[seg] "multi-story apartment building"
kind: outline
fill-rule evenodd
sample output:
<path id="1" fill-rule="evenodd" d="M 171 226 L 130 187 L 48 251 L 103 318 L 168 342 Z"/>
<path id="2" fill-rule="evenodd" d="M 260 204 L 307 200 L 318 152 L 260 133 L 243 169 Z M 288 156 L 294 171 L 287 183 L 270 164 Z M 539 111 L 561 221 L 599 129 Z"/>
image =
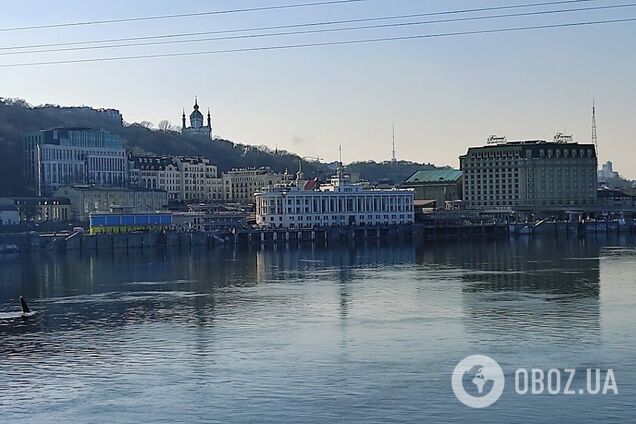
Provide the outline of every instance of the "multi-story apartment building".
<path id="1" fill-rule="evenodd" d="M 124 186 L 127 182 L 127 162 L 125 150 L 119 137 L 106 131 L 88 128 L 56 128 L 27 134 L 23 137 L 24 153 L 24 163 L 27 181 L 37 190 L 40 195 L 48 195 L 57 189 L 66 185 L 75 184 L 94 184 L 104 186 Z"/>
<path id="2" fill-rule="evenodd" d="M 77 185 L 75 186 L 67 186 L 59 189 L 55 192 L 55 196 L 69 199 L 72 219 L 78 221 L 84 221 L 88 220 L 90 214 L 94 212 L 110 212 L 112 208 L 127 208 L 134 213 L 155 212 L 164 209 L 168 204 L 168 194 L 166 191 L 157 189 L 139 189 L 107 187 L 83 186 Z"/>
<path id="3" fill-rule="evenodd" d="M 414 211 L 413 207 L 414 193 L 412 189 L 365 189 L 362 185 L 350 183 L 349 177 L 344 175 L 340 167 L 337 174 L 332 178 L 330 183 L 321 185 L 314 189 L 305 189 L 297 184 L 278 184 L 266 187 L 255 195 L 256 209 L 256 222 L 260 227 L 275 228 L 293 228 L 335 226 L 377 225 L 389 225 L 410 224 L 414 222 Z"/>
<path id="4" fill-rule="evenodd" d="M 571 142 L 571 138 L 558 135 L 553 142 L 538 140 L 508 142 L 500 138 L 491 138 L 486 146 L 469 148 L 467 154 L 460 157 L 460 166 L 463 173 L 463 200 L 471 207 L 505 207 L 521 210 L 550 210 L 562 208 L 577 208 L 593 206 L 596 202 L 597 174 L 597 159 L 594 145 Z"/>
<path id="5" fill-rule="evenodd" d="M 170 157 L 163 157 L 142 156 L 138 157 L 129 157 L 129 171 L 130 185 L 133 187 L 139 187 L 149 189 L 156 189 L 165 190 L 168 194 L 169 201 L 180 201 L 182 197 L 181 173 L 174 158 Z"/>
<path id="6" fill-rule="evenodd" d="M 182 174 L 181 186 L 182 185 L 183 200 L 188 201 L 196 200 L 203 201 L 218 201 L 222 200 L 222 179 L 217 177 L 217 167 L 207 159 L 201 158 L 192 158 L 180 157 L 175 159 Z"/>
<path id="7" fill-rule="evenodd" d="M 217 176 L 217 167 L 209 159 L 196 157 L 142 157 L 131 157 L 129 164 L 131 186 L 152 189 L 160 189 L 168 192 L 169 200 L 173 202 L 212 201 L 223 201 L 222 179 Z"/>
<path id="8" fill-rule="evenodd" d="M 247 203 L 254 203 L 254 194 L 258 192 L 265 186 L 271 186 L 282 181 L 282 175 L 274 173 L 270 168 L 252 168 L 250 169 L 235 169 L 223 174 L 223 184 L 224 200 L 228 202 Z"/>

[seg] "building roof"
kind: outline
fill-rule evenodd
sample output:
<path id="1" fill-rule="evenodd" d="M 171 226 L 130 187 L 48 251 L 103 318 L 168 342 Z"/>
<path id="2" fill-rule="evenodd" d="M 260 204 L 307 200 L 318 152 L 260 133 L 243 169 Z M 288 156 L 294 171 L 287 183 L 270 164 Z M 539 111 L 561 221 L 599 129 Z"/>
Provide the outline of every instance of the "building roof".
<path id="1" fill-rule="evenodd" d="M 596 157 L 595 145 L 588 143 L 581 143 L 573 141 L 569 142 L 563 142 L 540 140 L 523 140 L 519 141 L 508 141 L 500 143 L 488 144 L 481 146 L 469 147 L 467 154 L 460 157 L 465 157 L 477 152 L 505 150 L 512 149 L 519 151 L 525 154 L 525 151 L 530 150 L 533 158 L 538 157 L 541 150 L 549 149 L 564 150 L 579 150 L 592 149 L 594 157 Z"/>
<path id="2" fill-rule="evenodd" d="M 70 205 L 70 199 L 63 197 L 36 197 L 33 196 L 29 197 L 12 197 L 12 198 L 16 205 L 21 204 L 30 203 L 28 204 L 51 205 Z"/>
<path id="3" fill-rule="evenodd" d="M 133 163 L 133 168 L 144 170 L 165 170 L 167 166 L 171 165 L 177 168 L 177 165 L 174 158 L 166 156 L 137 156 L 135 157 L 130 157 L 130 159 Z"/>
<path id="4" fill-rule="evenodd" d="M 198 99 L 195 95 L 195 102 L 193 108 L 193 112 L 190 114 L 190 118 L 201 117 L 199 118 L 203 119 L 203 116 L 201 112 L 199 110 Z"/>
<path id="5" fill-rule="evenodd" d="M 635 197 L 626 193 L 619 189 L 607 187 L 608 186 L 602 186 L 597 188 L 597 197 L 602 198 L 630 198 Z"/>
<path id="6" fill-rule="evenodd" d="M 413 204 L 415 208 L 435 208 L 436 204 L 436 200 L 415 200 L 414 199 Z"/>
<path id="7" fill-rule="evenodd" d="M 65 190 L 89 191 L 112 192 L 141 193 L 140 192 L 146 193 L 149 192 L 166 193 L 166 191 L 162 189 L 140 188 L 136 188 L 109 186 L 83 185 L 85 184 L 73 184 L 69 186 L 62 187 L 55 192 L 61 192 Z M 55 196 L 58 197 L 63 197 L 61 196 Z"/>
<path id="8" fill-rule="evenodd" d="M 304 190 L 315 190 L 320 187 L 319 186 L 320 184 L 317 179 L 313 179 L 315 180 L 311 180 L 307 181 L 304 187 Z"/>
<path id="9" fill-rule="evenodd" d="M 52 127 L 45 130 L 43 131 L 105 131 L 103 130 L 98 128 L 88 127 L 82 127 L 72 126 L 66 127 L 62 126 L 60 127 Z"/>
<path id="10" fill-rule="evenodd" d="M 462 176 L 462 171 L 453 169 L 447 169 L 443 170 L 425 170 L 417 171 L 407 179 L 404 183 L 407 184 L 423 183 L 444 182 L 457 182 Z"/>

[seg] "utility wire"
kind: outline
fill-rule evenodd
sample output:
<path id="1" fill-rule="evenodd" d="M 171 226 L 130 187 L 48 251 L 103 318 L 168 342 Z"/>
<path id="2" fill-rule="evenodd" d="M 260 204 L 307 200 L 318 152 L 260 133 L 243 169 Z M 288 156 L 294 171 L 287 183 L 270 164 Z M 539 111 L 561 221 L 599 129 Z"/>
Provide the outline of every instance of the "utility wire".
<path id="1" fill-rule="evenodd" d="M 283 5 L 276 5 L 247 8 L 232 9 L 202 12 L 198 12 L 178 14 L 147 16 L 102 20 L 86 21 L 28 26 L 4 28 L 0 28 L 0 32 L 19 31 L 68 27 L 84 26 L 102 24 L 145 21 L 167 19 L 172 19 L 192 17 L 251 12 L 298 8 L 353 3 L 369 1 L 367 0 L 332 0 L 309 3 L 303 3 Z"/>
<path id="2" fill-rule="evenodd" d="M 0 56 L 42 53 L 105 49 L 126 47 L 160 45 L 215 41 L 226 40 L 259 38 L 268 37 L 310 34 L 321 33 L 390 28 L 421 25 L 437 23 L 462 22 L 503 18 L 536 16 L 577 12 L 636 7 L 636 3 L 625 4 L 564 9 L 506 14 L 453 18 L 437 20 L 372 25 L 338 28 L 316 29 L 308 30 L 232 36 L 193 39 L 187 40 L 153 41 L 147 42 L 114 44 L 108 45 L 62 48 L 58 48 L 23 51 L 0 52 Z"/>
<path id="3" fill-rule="evenodd" d="M 88 63 L 142 59 L 194 56 L 231 53 L 264 51 L 329 46 L 361 44 L 408 40 L 436 38 L 483 34 L 513 32 L 558 28 L 576 27 L 617 23 L 636 22 L 636 17 L 628 18 L 567 23 L 503 28 L 428 34 L 394 37 L 374 38 L 325 42 L 268 46 L 217 50 L 173 53 L 94 58 L 50 61 L 0 64 L 0 68 L 36 66 L 66 64 Z"/>
<path id="4" fill-rule="evenodd" d="M 114 42 L 136 41 L 143 40 L 171 38 L 218 34 L 244 32 L 249 32 L 265 30 L 273 30 L 297 28 L 319 26 L 365 22 L 434 16 L 504 10 L 557 5 L 562 5 L 576 3 L 586 3 L 600 0 L 563 0 L 557 1 L 488 7 L 423 13 L 365 18 L 314 22 L 298 24 L 259 27 L 197 32 L 132 37 L 116 38 L 97 40 L 88 40 L 72 42 L 63 42 L 14 46 L 0 47 L 0 50 L 13 50 L 45 47 L 66 46 L 90 44 Z"/>

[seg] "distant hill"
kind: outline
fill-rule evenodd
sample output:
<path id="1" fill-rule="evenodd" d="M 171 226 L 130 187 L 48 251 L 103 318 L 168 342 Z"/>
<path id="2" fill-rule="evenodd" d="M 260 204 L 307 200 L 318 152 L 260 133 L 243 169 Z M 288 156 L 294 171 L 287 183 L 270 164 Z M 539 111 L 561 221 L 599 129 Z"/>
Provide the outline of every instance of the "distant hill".
<path id="1" fill-rule="evenodd" d="M 217 164 L 221 173 L 234 168 L 267 166 L 280 173 L 287 169 L 291 173 L 297 172 L 299 155 L 284 151 L 273 151 L 266 147 L 240 144 L 220 139 L 213 141 L 183 136 L 178 131 L 152 129 L 141 123 L 130 124 L 123 122 L 114 110 L 100 110 L 85 106 L 77 107 L 65 107 L 53 105 L 32 106 L 20 99 L 0 99 L 0 196 L 30 194 L 24 182 L 23 171 L 22 136 L 25 132 L 63 126 L 83 126 L 108 130 L 122 137 L 126 147 L 136 154 L 194 155 L 207 157 Z M 398 183 L 402 181 L 418 169 L 434 169 L 434 165 L 405 162 L 396 163 L 356 162 L 347 166 L 347 171 L 358 175 L 363 179 L 373 182 L 388 180 Z M 311 177 L 327 178 L 334 169 L 327 164 L 303 160 L 302 166 L 304 174 Z"/>

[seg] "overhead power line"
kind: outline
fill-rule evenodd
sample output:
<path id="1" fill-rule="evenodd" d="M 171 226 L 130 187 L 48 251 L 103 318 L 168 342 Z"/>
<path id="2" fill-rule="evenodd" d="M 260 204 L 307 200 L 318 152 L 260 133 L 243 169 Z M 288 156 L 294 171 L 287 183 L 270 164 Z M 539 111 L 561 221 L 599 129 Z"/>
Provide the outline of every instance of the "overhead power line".
<path id="1" fill-rule="evenodd" d="M 0 68 L 69 64 L 88 63 L 142 59 L 195 56 L 231 53 L 264 51 L 316 47 L 345 45 L 362 44 L 422 39 L 497 33 L 513 32 L 546 29 L 574 27 L 632 22 L 636 22 L 636 17 L 629 18 L 589 21 L 541 25 L 488 29 L 482 30 L 463 31 L 390 37 L 360 39 L 310 43 L 252 47 L 218 50 L 141 55 L 120 56 L 112 57 L 77 59 L 19 63 L 7 64 L 0 64 Z"/>
<path id="2" fill-rule="evenodd" d="M 445 11 L 410 14 L 364 18 L 340 20 L 324 21 L 294 24 L 234 29 L 157 35 L 103 39 L 99 40 L 91 40 L 24 45 L 0 47 L 0 50 L 13 50 L 46 47 L 68 46 L 114 42 L 121 42 L 184 37 L 219 34 L 245 32 L 286 29 L 307 27 L 355 23 L 412 18 L 471 13 L 504 10 L 561 5 L 577 3 L 585 3 L 594 2 L 600 0 L 563 0 L 557 1 L 497 6 L 467 9 L 460 9 Z"/>
<path id="3" fill-rule="evenodd" d="M 13 55 L 58 52 L 92 50 L 155 45 L 182 44 L 187 43 L 256 38 L 323 33 L 375 29 L 382 29 L 440 23 L 460 22 L 517 17 L 522 17 L 590 11 L 636 7 L 636 3 L 630 3 L 617 5 L 598 6 L 564 9 L 518 13 L 494 15 L 462 17 L 434 20 L 373 25 L 349 27 L 314 29 L 309 30 L 254 34 L 181 40 L 155 41 L 132 43 L 125 43 L 95 46 L 43 49 L 37 50 L 0 52 L 0 56 Z"/>
<path id="4" fill-rule="evenodd" d="M 317 2 L 280 5 L 263 6 L 248 8 L 242 8 L 212 11 L 162 15 L 133 17 L 102 20 L 85 21 L 40 25 L 16 27 L 4 28 L 0 28 L 0 32 L 19 31 L 68 27 L 84 26 L 102 24 L 147 21 L 154 20 L 183 18 L 227 14 L 264 11 L 273 10 L 288 9 L 309 7 L 364 2 L 369 0 L 331 0 Z"/>

